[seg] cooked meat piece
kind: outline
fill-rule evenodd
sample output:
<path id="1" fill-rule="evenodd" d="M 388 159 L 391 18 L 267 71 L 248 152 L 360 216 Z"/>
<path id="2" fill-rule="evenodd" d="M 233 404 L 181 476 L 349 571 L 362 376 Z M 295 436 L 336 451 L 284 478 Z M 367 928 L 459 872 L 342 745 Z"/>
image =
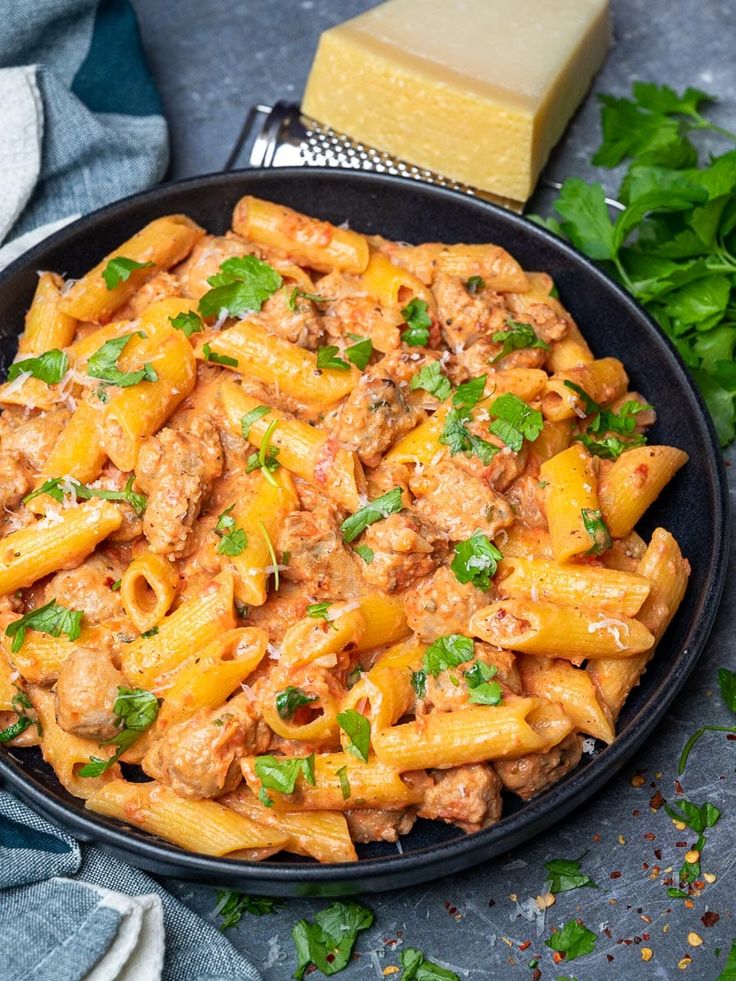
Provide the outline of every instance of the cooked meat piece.
<path id="1" fill-rule="evenodd" d="M 549 750 L 541 753 L 533 753 L 519 758 L 494 761 L 493 766 L 505 789 L 513 792 L 526 801 L 537 795 L 555 783 L 578 765 L 582 754 L 582 737 L 578 734 L 570 734 L 556 746 Z"/>
<path id="2" fill-rule="evenodd" d="M 253 315 L 252 319 L 260 324 L 268 331 L 290 342 L 312 350 L 317 349 L 323 330 L 321 320 L 316 306 L 312 301 L 300 296 L 295 299 L 292 310 L 290 303 L 295 285 L 290 282 L 271 296 L 263 305 L 260 313 Z"/>
<path id="3" fill-rule="evenodd" d="M 5 509 L 11 509 L 17 506 L 25 495 L 29 492 L 32 486 L 32 479 L 27 468 L 24 456 L 15 449 L 0 453 L 0 513 Z"/>
<path id="4" fill-rule="evenodd" d="M 113 709 L 118 693 L 118 686 L 126 686 L 126 679 L 114 665 L 110 651 L 79 646 L 74 650 L 60 668 L 55 690 L 55 705 L 58 724 L 65 731 L 81 737 L 102 741 L 113 737 L 120 730 Z"/>
<path id="5" fill-rule="evenodd" d="M 456 356 L 458 362 L 463 365 L 469 376 L 474 377 L 486 372 L 491 368 L 495 370 L 513 368 L 540 368 L 544 364 L 548 354 L 547 350 L 538 347 L 522 348 L 511 352 L 497 361 L 503 346 L 502 342 L 496 342 L 486 339 L 481 339 Z M 507 328 L 505 324 L 495 330 L 501 331 Z"/>
<path id="6" fill-rule="evenodd" d="M 430 522 L 410 511 L 405 510 L 375 523 L 368 528 L 361 543 L 373 550 L 374 556 L 370 564 L 365 564 L 361 570 L 365 579 L 373 586 L 381 590 L 391 592 L 405 588 L 415 581 L 431 573 L 441 561 L 447 550 L 446 536 Z"/>
<path id="7" fill-rule="evenodd" d="M 71 570 L 58 572 L 49 579 L 44 588 L 44 603 L 55 599 L 59 604 L 73 610 L 83 610 L 86 624 L 122 617 L 124 614 L 119 591 L 112 590 L 112 585 L 121 578 L 125 565 L 109 551 L 102 551 L 91 554 L 82 564 Z"/>
<path id="8" fill-rule="evenodd" d="M 543 302 L 539 298 L 539 293 L 533 289 L 529 294 L 517 293 L 505 293 L 505 299 L 511 319 L 521 322 L 530 323 L 538 337 L 545 342 L 550 343 L 562 339 L 567 333 L 572 320 L 556 299 L 548 296 Z"/>
<path id="9" fill-rule="evenodd" d="M 473 667 L 475 661 L 481 661 L 496 671 L 494 679 L 499 682 L 502 688 L 515 694 L 521 694 L 522 686 L 520 675 L 513 652 L 497 649 L 483 642 L 475 641 L 474 658 L 455 667 L 442 671 L 435 677 L 428 674 L 426 681 L 426 696 L 424 700 L 424 709 L 431 707 L 440 711 L 452 711 L 464 708 L 470 703 L 470 690 L 464 677 L 465 673 Z"/>
<path id="10" fill-rule="evenodd" d="M 538 528 L 546 530 L 548 526 L 544 506 L 543 491 L 539 484 L 539 477 L 528 473 L 517 477 L 506 490 L 506 497 L 517 518 L 524 522 L 529 528 Z"/>
<path id="11" fill-rule="evenodd" d="M 484 763 L 454 767 L 447 770 L 434 772 L 435 786 L 428 791 L 418 812 L 418 816 L 430 820 L 440 820 L 457 825 L 465 831 L 470 833 L 495 823 L 500 818 L 502 809 L 501 792 L 501 782 L 489 765 Z"/>
<path id="12" fill-rule="evenodd" d="M 207 279 L 220 272 L 220 265 L 229 258 L 253 254 L 260 256 L 261 252 L 258 247 L 231 233 L 224 236 L 205 235 L 194 247 L 186 260 L 175 269 L 183 294 L 190 297 L 199 298 L 211 289 Z"/>
<path id="13" fill-rule="evenodd" d="M 178 295 L 179 291 L 179 285 L 176 278 L 168 272 L 161 272 L 145 283 L 140 288 L 123 307 L 119 308 L 115 314 L 115 320 L 136 320 L 144 310 L 153 303 L 166 298 Z"/>
<path id="14" fill-rule="evenodd" d="M 453 352 L 457 353 L 482 338 L 488 338 L 495 332 L 503 329 L 508 314 L 502 295 L 483 287 L 473 294 L 468 291 L 464 282 L 458 277 L 442 274 L 438 274 L 433 285 L 433 293 L 437 302 L 438 315 L 444 340 Z"/>
<path id="15" fill-rule="evenodd" d="M 362 462 L 370 467 L 377 466 L 384 451 L 401 436 L 416 426 L 424 417 L 423 411 L 408 404 L 400 387 L 392 379 L 363 375 L 359 383 L 343 403 L 337 415 L 335 433 L 338 440 L 348 448 L 357 452 Z"/>
<path id="16" fill-rule="evenodd" d="M 24 457 L 32 473 L 40 473 L 51 450 L 55 445 L 71 414 L 67 408 L 59 407 L 28 416 L 25 410 L 13 411 L 10 406 L 4 410 L 0 416 L 0 444 L 3 454 L 15 452 Z"/>
<path id="17" fill-rule="evenodd" d="M 288 568 L 282 573 L 285 579 L 304 585 L 306 591 L 312 596 L 334 600 L 352 598 L 360 592 L 361 580 L 356 560 L 352 552 L 344 544 L 334 510 L 330 507 L 319 507 L 315 510 L 294 512 L 285 519 L 276 543 L 279 554 L 289 553 Z"/>
<path id="18" fill-rule="evenodd" d="M 367 809 L 347 810 L 345 814 L 350 835 L 354 842 L 365 843 L 377 841 L 396 842 L 399 836 L 410 832 L 416 820 L 415 808 L 408 808 L 404 810 L 388 811 L 373 809 Z"/>
<path id="19" fill-rule="evenodd" d="M 208 418 L 199 418 L 195 428 L 188 432 L 166 428 L 144 442 L 139 454 L 136 471 L 138 483 L 149 496 L 143 524 L 144 532 L 154 553 L 180 555 L 185 551 L 190 533 L 213 481 L 223 470 L 223 454 L 218 432 Z"/>
<path id="20" fill-rule="evenodd" d="M 429 519 L 446 533 L 451 540 L 458 541 L 468 538 L 479 528 L 492 539 L 500 529 L 508 527 L 513 523 L 514 517 L 511 507 L 503 497 L 492 490 L 485 481 L 465 472 L 451 461 L 444 460 L 415 474 L 410 480 L 410 489 L 417 497 L 415 508 L 424 517 Z"/>
<path id="21" fill-rule="evenodd" d="M 467 633 L 469 619 L 474 612 L 492 601 L 492 594 L 481 591 L 471 584 L 460 584 L 453 573 L 447 566 L 441 566 L 435 573 L 404 594 L 404 607 L 408 623 L 421 641 L 428 643 L 443 635 L 451 633 Z"/>
<path id="22" fill-rule="evenodd" d="M 409 465 L 383 460 L 378 467 L 367 474 L 368 497 L 372 500 L 383 495 L 396 487 L 400 487 L 403 492 L 408 492 L 410 473 Z"/>
<path id="23" fill-rule="evenodd" d="M 270 643 L 275 645 L 281 642 L 287 630 L 298 620 L 305 616 L 307 607 L 310 603 L 311 599 L 305 588 L 301 585 L 297 586 L 286 583 L 281 587 L 277 593 L 271 593 L 265 604 L 259 607 L 248 608 L 246 621 L 247 625 L 261 628 L 267 631 Z"/>
<path id="24" fill-rule="evenodd" d="M 332 340 L 347 338 L 350 333 L 371 339 L 376 350 L 389 351 L 396 349 L 400 346 L 400 330 L 404 325 L 403 320 L 396 311 L 385 309 L 373 298 L 367 295 L 353 295 L 337 298 L 323 308 L 323 322 L 325 330 Z M 332 274 L 319 282 L 319 295 L 334 297 L 332 282 L 335 278 Z"/>
<path id="25" fill-rule="evenodd" d="M 141 765 L 147 774 L 167 785 L 180 796 L 190 798 L 212 798 L 231 790 L 240 782 L 241 776 L 238 761 L 242 756 L 263 753 L 270 741 L 270 732 L 260 717 L 250 697 L 244 693 L 215 709 L 200 710 L 188 719 L 170 728 L 147 752 Z"/>

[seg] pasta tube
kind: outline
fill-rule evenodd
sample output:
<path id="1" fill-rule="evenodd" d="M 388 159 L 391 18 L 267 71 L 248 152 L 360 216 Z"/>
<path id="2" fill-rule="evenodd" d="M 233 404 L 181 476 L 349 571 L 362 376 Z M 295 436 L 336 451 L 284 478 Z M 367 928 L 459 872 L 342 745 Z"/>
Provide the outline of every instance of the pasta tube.
<path id="1" fill-rule="evenodd" d="M 342 448 L 326 433 L 269 407 L 268 414 L 251 423 L 248 432 L 248 440 L 259 447 L 272 421 L 278 419 L 278 426 L 272 431 L 270 445 L 278 450 L 278 461 L 284 467 L 312 484 L 347 510 L 356 511 L 360 508 L 361 495 L 365 480 L 360 462 L 355 454 Z M 242 435 L 241 419 L 262 404 L 259 401 L 246 395 L 239 386 L 231 382 L 224 382 L 220 389 L 220 396 L 228 426 L 235 435 Z"/>
<path id="2" fill-rule="evenodd" d="M 121 599 L 127 615 L 139 632 L 144 633 L 158 624 L 166 614 L 174 599 L 179 581 L 179 576 L 174 566 L 161 555 L 147 552 L 140 555 L 130 563 L 122 577 L 120 589 Z"/>
<path id="3" fill-rule="evenodd" d="M 246 195 L 236 203 L 233 215 L 233 229 L 245 239 L 273 248 L 285 253 L 297 263 L 325 273 L 334 270 L 350 273 L 361 273 L 369 263 L 369 248 L 367 240 L 363 235 L 305 215 L 280 204 Z"/>
<path id="4" fill-rule="evenodd" d="M 545 485 L 545 505 L 553 555 L 559 563 L 590 551 L 595 544 L 585 526 L 584 512 L 597 512 L 599 508 L 596 476 L 592 457 L 581 444 L 577 443 L 543 463 L 540 469 L 540 482 Z"/>
<path id="5" fill-rule="evenodd" d="M 473 635 L 502 648 L 550 657 L 562 657 L 574 660 L 589 658 L 612 657 L 625 658 L 649 650 L 655 641 L 648 629 L 640 621 L 621 615 L 614 616 L 578 607 L 560 606 L 548 602 L 513 599 L 494 603 L 478 611 L 471 617 L 469 628 Z"/>
<path id="6" fill-rule="evenodd" d="M 73 568 L 91 553 L 97 544 L 118 528 L 122 522 L 121 512 L 114 504 L 101 500 L 92 500 L 49 516 L 0 540 L 0 596 L 30 585 L 47 575 L 64 568 Z"/>
<path id="7" fill-rule="evenodd" d="M 204 233 L 203 229 L 185 215 L 170 215 L 151 222 L 107 256 L 73 285 L 60 301 L 59 306 L 62 312 L 79 320 L 104 323 L 156 272 L 167 269 L 184 259 Z M 103 274 L 111 260 L 121 257 L 139 263 L 152 263 L 131 271 L 127 279 L 108 289 Z"/>
<path id="8" fill-rule="evenodd" d="M 577 668 L 562 660 L 547 660 L 537 657 L 523 656 L 517 659 L 525 692 L 529 695 L 561 705 L 565 713 L 572 721 L 576 729 L 607 743 L 613 742 L 615 734 L 612 723 L 599 701 L 590 676 L 584 669 Z"/>
<path id="9" fill-rule="evenodd" d="M 558 420 L 572 418 L 585 412 L 585 408 L 576 392 L 564 383 L 568 380 L 583 389 L 594 402 L 605 403 L 613 401 L 628 389 L 628 377 L 621 362 L 611 357 L 592 361 L 555 374 L 548 381 L 547 390 L 542 400 L 542 411 L 545 417 L 552 420 Z"/>
<path id="10" fill-rule="evenodd" d="M 600 508 L 611 535 L 615 538 L 624 538 L 631 532 L 638 521 L 679 469 L 688 461 L 688 455 L 681 450 L 668 446 L 640 446 L 623 453 L 602 476 L 599 487 Z"/>
<path id="11" fill-rule="evenodd" d="M 194 598 L 184 603 L 160 622 L 157 635 L 149 637 L 141 637 L 124 647 L 121 653 L 121 666 L 123 672 L 130 682 L 136 686 L 148 689 L 161 677 L 179 666 L 190 656 L 199 651 L 227 630 L 235 626 L 233 607 L 233 578 L 231 572 L 222 572 Z"/>
<path id="12" fill-rule="evenodd" d="M 169 788 L 154 781 L 143 783 L 130 783 L 116 778 L 87 799 L 86 807 L 95 813 L 114 818 L 161 837 L 187 850 L 209 855 L 238 857 L 234 853 L 244 850 L 282 848 L 288 841 L 287 834 L 275 828 L 268 828 L 212 800 L 192 800 L 179 797 Z"/>

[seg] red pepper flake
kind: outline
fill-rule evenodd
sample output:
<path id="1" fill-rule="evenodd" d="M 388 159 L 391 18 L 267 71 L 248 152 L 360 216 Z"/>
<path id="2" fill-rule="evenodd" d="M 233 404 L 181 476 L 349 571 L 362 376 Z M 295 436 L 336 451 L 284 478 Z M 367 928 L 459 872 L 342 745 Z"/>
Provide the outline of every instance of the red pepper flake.
<path id="1" fill-rule="evenodd" d="M 555 964 L 560 964 L 563 959 L 563 954 L 558 951 L 553 951 L 553 960 Z"/>
<path id="2" fill-rule="evenodd" d="M 643 862 L 642 864 L 642 868 L 645 872 L 646 871 L 650 868 L 649 863 L 645 862 Z"/>
<path id="3" fill-rule="evenodd" d="M 610 928 L 606 927 L 603 931 L 604 935 L 609 939 L 612 939 L 612 932 Z"/>
<path id="4" fill-rule="evenodd" d="M 542 975 L 540 968 L 535 968 L 532 972 L 531 977 L 531 981 L 541 981 Z"/>
<path id="5" fill-rule="evenodd" d="M 633 809 L 632 812 L 631 811 L 633 817 L 637 817 L 640 816 L 640 812 L 639 809 Z"/>
<path id="6" fill-rule="evenodd" d="M 525 941 L 525 942 L 519 945 L 519 951 L 524 951 L 528 949 L 531 945 L 531 941 Z"/>
<path id="7" fill-rule="evenodd" d="M 647 941 L 649 941 L 651 935 L 647 932 L 642 934 L 642 940 Z M 648 921 L 651 922 L 651 919 Z"/>
<path id="8" fill-rule="evenodd" d="M 606 957 L 609 962 L 613 962 L 614 960 L 614 956 L 610 954 L 606 954 Z"/>
<path id="9" fill-rule="evenodd" d="M 657 811 L 663 807 L 666 802 L 659 790 L 657 790 L 650 799 L 649 804 L 650 810 Z"/>
<path id="10" fill-rule="evenodd" d="M 676 842 L 675 843 L 675 847 L 681 848 L 683 847 L 687 847 L 689 842 L 685 841 L 678 841 Z"/>
<path id="11" fill-rule="evenodd" d="M 592 840 L 595 842 L 600 842 L 601 840 L 601 836 L 598 832 L 592 836 Z"/>
<path id="12" fill-rule="evenodd" d="M 727 734 L 726 738 L 730 741 L 736 741 L 736 734 Z"/>
<path id="13" fill-rule="evenodd" d="M 679 779 L 674 779 L 674 788 L 677 795 L 683 795 L 684 791 L 680 782 Z"/>
<path id="14" fill-rule="evenodd" d="M 720 920 L 720 915 L 713 911 L 706 911 L 702 917 L 701 916 L 701 921 L 705 927 L 709 928 L 714 926 Z"/>
<path id="15" fill-rule="evenodd" d="M 620 878 L 622 874 L 620 870 L 615 870 L 610 873 L 610 878 L 612 879 L 616 879 Z"/>
<path id="16" fill-rule="evenodd" d="M 445 901 L 444 906 L 450 916 L 456 916 L 459 912 L 458 908 L 448 901 Z"/>
<path id="17" fill-rule="evenodd" d="M 661 861 L 662 857 L 662 852 L 660 848 L 656 848 L 658 849 L 654 849 L 654 854 L 657 859 Z"/>
<path id="18" fill-rule="evenodd" d="M 335 955 L 332 953 L 328 953 L 325 958 L 328 963 L 332 963 L 335 959 Z"/>
<path id="19" fill-rule="evenodd" d="M 497 904 L 496 903 L 495 899 L 490 899 L 488 903 L 488 906 L 491 908 L 495 906 Z"/>

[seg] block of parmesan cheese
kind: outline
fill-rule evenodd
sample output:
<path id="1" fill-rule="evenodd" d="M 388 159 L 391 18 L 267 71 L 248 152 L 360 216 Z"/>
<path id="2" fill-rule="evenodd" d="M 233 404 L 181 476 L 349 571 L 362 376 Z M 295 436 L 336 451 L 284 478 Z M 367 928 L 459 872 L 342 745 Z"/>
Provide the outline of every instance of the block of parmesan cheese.
<path id="1" fill-rule="evenodd" d="M 528 199 L 546 160 L 603 61 L 610 41 L 608 0 L 390 0 L 322 34 L 301 107 L 306 115 L 353 138 L 418 166 L 518 202 Z"/>

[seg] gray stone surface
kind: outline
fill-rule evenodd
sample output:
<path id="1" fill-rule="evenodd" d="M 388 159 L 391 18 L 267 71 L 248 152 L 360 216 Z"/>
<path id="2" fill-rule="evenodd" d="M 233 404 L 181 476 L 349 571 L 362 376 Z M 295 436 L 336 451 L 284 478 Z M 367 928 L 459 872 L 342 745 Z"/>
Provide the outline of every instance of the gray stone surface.
<path id="1" fill-rule="evenodd" d="M 341 976 L 358 979 L 381 977 L 383 968 L 399 961 L 391 941 L 407 942 L 469 979 L 529 978 L 528 959 L 539 956 L 544 979 L 568 974 L 582 981 L 616 979 L 717 978 L 736 932 L 732 867 L 736 861 L 736 750 L 722 734 L 711 734 L 699 747 L 682 783 L 690 799 L 717 803 L 724 815 L 708 837 L 702 868 L 718 877 L 689 908 L 667 897 L 663 881 L 670 867 L 678 868 L 691 834 L 677 831 L 663 811 L 650 811 L 649 800 L 658 788 L 666 798 L 672 795 L 677 755 L 690 732 L 704 722 L 733 724 L 716 691 L 716 667 L 734 664 L 733 613 L 736 573 L 732 559 L 727 595 L 706 654 L 671 713 L 633 763 L 563 824 L 500 859 L 426 887 L 389 893 L 367 900 L 376 913 L 376 926 L 357 943 L 358 957 Z M 134 0 L 171 124 L 174 178 L 220 169 L 250 103 L 300 96 L 320 30 L 374 4 L 365 0 Z M 728 0 L 613 0 L 616 42 L 595 89 L 623 95 L 635 78 L 702 87 L 722 96 L 714 115 L 725 125 L 736 128 L 736 2 Z M 279 914 L 258 919 L 248 916 L 228 935 L 262 970 L 268 981 L 287 979 L 294 969 L 289 930 L 298 917 L 313 915 L 326 902 L 291 900 Z M 549 176 L 594 176 L 588 161 L 597 141 L 597 106 L 591 96 L 573 122 L 548 169 Z M 554 857 L 576 857 L 586 852 L 585 869 L 600 887 L 563 894 L 544 916 L 531 914 L 529 899 L 544 891 L 544 862 Z M 578 916 L 600 935 L 594 955 L 557 967 L 543 942 L 552 927 Z M 209 916 L 215 905 L 214 890 L 170 880 L 167 884 L 192 907 Z M 710 910 L 720 914 L 716 924 L 706 928 L 700 919 Z M 705 939 L 696 949 L 686 942 L 690 930 Z M 597 174 L 614 192 L 615 174 Z M 639 789 L 629 782 L 635 772 L 646 779 Z M 688 954 L 693 961 L 681 971 L 677 963 Z M 644 946 L 654 951 L 651 961 L 641 959 Z"/>

